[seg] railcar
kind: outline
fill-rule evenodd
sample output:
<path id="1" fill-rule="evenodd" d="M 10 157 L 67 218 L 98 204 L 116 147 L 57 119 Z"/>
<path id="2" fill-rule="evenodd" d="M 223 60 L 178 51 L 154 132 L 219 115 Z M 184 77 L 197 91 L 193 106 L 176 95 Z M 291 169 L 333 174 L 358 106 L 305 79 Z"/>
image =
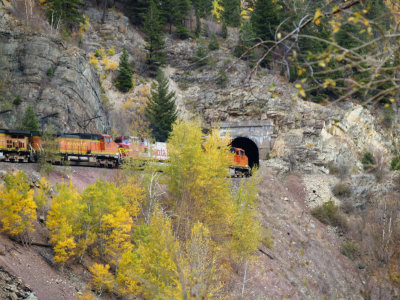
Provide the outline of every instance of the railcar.
<path id="1" fill-rule="evenodd" d="M 233 155 L 233 160 L 232 164 L 230 168 L 230 175 L 233 177 L 247 177 L 251 175 L 251 169 L 248 162 L 248 158 L 245 153 L 245 150 L 238 148 L 233 147 L 232 149 L 231 147 L 231 152 Z"/>
<path id="2" fill-rule="evenodd" d="M 96 134 L 74 133 L 66 133 L 58 136 L 57 139 L 59 149 L 59 153 L 64 161 L 70 161 L 78 164 L 83 163 L 103 167 L 115 167 L 119 165 L 121 156 L 118 145 L 113 141 L 110 135 L 102 134 L 100 135 Z"/>
<path id="3" fill-rule="evenodd" d="M 123 158 L 126 157 L 135 158 L 145 160 L 159 161 L 162 162 L 168 159 L 168 153 L 166 143 L 159 142 L 151 143 L 149 139 L 130 136 L 122 136 L 115 139 L 115 143 L 116 142 L 120 148 L 121 153 Z"/>
<path id="4" fill-rule="evenodd" d="M 29 140 L 32 134 L 30 131 L 4 129 L 0 129 L 0 159 L 10 162 L 27 162 L 33 159 L 33 150 L 30 145 Z"/>

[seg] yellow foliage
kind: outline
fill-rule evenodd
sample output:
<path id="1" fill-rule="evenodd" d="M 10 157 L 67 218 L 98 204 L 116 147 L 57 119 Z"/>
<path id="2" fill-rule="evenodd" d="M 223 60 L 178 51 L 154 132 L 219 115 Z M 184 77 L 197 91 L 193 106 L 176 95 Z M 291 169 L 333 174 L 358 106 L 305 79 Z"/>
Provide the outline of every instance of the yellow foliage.
<path id="1" fill-rule="evenodd" d="M 223 9 L 218 0 L 213 0 L 213 4 L 212 2 L 213 7 L 211 12 L 212 16 L 214 16 L 218 22 L 219 21 L 221 20 L 221 12 Z"/>
<path id="2" fill-rule="evenodd" d="M 177 254 L 179 249 L 179 243 L 175 238 L 172 231 L 170 220 L 166 219 L 162 211 L 156 207 L 148 229 L 148 234 L 145 240 L 141 241 L 137 241 L 138 245 L 135 251 L 129 251 L 125 252 L 118 267 L 117 280 L 122 287 L 121 291 L 126 294 L 129 293 L 138 293 L 143 295 L 145 299 L 176 299 L 181 298 L 181 285 L 179 279 L 177 267 L 175 263 Z"/>
<path id="3" fill-rule="evenodd" d="M 198 222 L 194 224 L 191 230 L 190 240 L 187 241 L 185 249 L 186 259 L 180 259 L 180 263 L 184 264 L 186 287 L 185 291 L 189 300 L 193 295 L 198 299 L 211 299 L 215 297 L 218 291 L 222 286 L 220 279 L 220 274 L 217 269 L 217 261 L 219 257 L 219 250 L 212 241 L 209 230 L 202 223 Z"/>
<path id="4" fill-rule="evenodd" d="M 81 233 L 79 247 L 79 252 L 81 256 L 91 244 L 98 247 L 93 248 L 98 250 L 101 257 L 105 254 L 111 255 L 112 262 L 118 260 L 121 254 L 129 245 L 125 244 L 130 240 L 130 233 L 132 225 L 132 221 L 127 211 L 125 213 L 124 200 L 120 191 L 114 183 L 98 180 L 95 184 L 89 185 L 82 194 L 82 202 L 83 206 L 80 212 L 80 223 Z M 110 249 L 115 241 L 115 250 Z"/>
<path id="5" fill-rule="evenodd" d="M 102 59 L 101 63 L 104 68 L 105 71 L 112 70 L 116 70 L 118 68 L 118 64 L 109 60 L 110 59 L 106 56 L 103 56 Z"/>
<path id="6" fill-rule="evenodd" d="M 8 189 L 4 186 L 0 186 L 0 220 L 2 224 L 1 231 L 6 232 L 11 235 L 18 235 L 30 231 L 34 231 L 33 223 L 36 218 L 36 205 L 33 199 L 34 190 L 31 190 L 24 195 L 24 194 L 19 193 L 17 189 Z"/>
<path id="7" fill-rule="evenodd" d="M 36 218 L 36 210 L 37 206 L 33 198 L 34 191 L 31 190 L 25 173 L 21 171 L 14 175 L 12 174 L 7 174 L 4 180 L 5 182 L 5 186 L 0 186 L 0 221 L 2 225 L 1 231 L 6 232 L 11 235 L 19 235 L 34 231 L 33 223 Z"/>
<path id="8" fill-rule="evenodd" d="M 213 130 L 208 137 L 203 136 L 200 124 L 193 122 L 177 122 L 174 126 L 168 142 L 168 148 L 170 160 L 165 172 L 168 177 L 167 184 L 170 197 L 169 201 L 177 216 L 178 236 L 185 236 L 190 234 L 189 230 L 194 222 L 199 221 L 205 224 L 213 234 L 213 238 L 222 239 L 229 236 L 233 213 L 228 175 L 232 157 L 229 151 L 230 140 L 228 136 L 220 137 L 217 130 Z"/>
<path id="9" fill-rule="evenodd" d="M 107 263 L 106 265 L 96 263 L 89 267 L 89 271 L 91 272 L 93 277 L 92 280 L 93 285 L 97 292 L 98 292 L 100 296 L 104 290 L 105 291 L 112 292 L 114 283 L 114 276 L 109 272 L 110 267 Z"/>
<path id="10" fill-rule="evenodd" d="M 37 205 L 38 209 L 39 209 L 43 210 L 48 204 L 50 198 L 50 194 L 51 186 L 49 181 L 44 177 L 42 177 L 39 184 L 39 188 L 36 193 L 34 199 Z"/>
<path id="11" fill-rule="evenodd" d="M 93 292 L 87 291 L 85 292 L 81 295 L 77 295 L 77 299 L 80 300 L 94 300 L 94 294 L 92 293 Z"/>
<path id="12" fill-rule="evenodd" d="M 125 203 L 125 207 L 129 214 L 133 219 L 137 217 L 139 213 L 140 204 L 145 198 L 145 192 L 144 188 L 140 184 L 140 183 L 135 177 L 131 176 L 122 184 L 119 188 L 123 196 Z"/>
<path id="13" fill-rule="evenodd" d="M 89 63 L 96 69 L 97 69 L 99 64 L 99 60 L 96 58 L 94 54 L 90 52 L 89 55 Z"/>
<path id="14" fill-rule="evenodd" d="M 123 208 L 121 208 L 116 211 L 112 213 L 103 215 L 101 222 L 101 236 L 104 242 L 104 253 L 110 257 L 110 263 L 114 264 L 114 265 L 118 264 L 123 252 L 130 250 L 132 248 L 132 244 L 130 242 L 130 237 L 132 226 L 132 220 L 128 212 Z"/>
<path id="15" fill-rule="evenodd" d="M 109 49 L 107 55 L 109 56 L 113 56 L 115 53 L 115 49 L 113 45 L 112 48 Z"/>
<path id="16" fill-rule="evenodd" d="M 63 266 L 67 260 L 75 254 L 76 243 L 74 237 L 80 233 L 78 229 L 78 212 L 82 209 L 81 198 L 75 187 L 70 183 L 69 187 L 65 182 L 58 186 L 58 195 L 53 198 L 47 220 L 46 225 L 50 233 L 50 243 L 54 245 L 54 250 L 55 254 L 54 261 Z"/>
<path id="17" fill-rule="evenodd" d="M 80 24 L 79 32 L 81 35 L 85 32 L 86 32 L 90 24 L 89 22 L 90 18 L 86 15 L 84 17 L 84 22 Z"/>
<path id="18" fill-rule="evenodd" d="M 313 20 L 316 26 L 317 25 L 318 27 L 319 23 L 320 25 L 321 19 L 323 16 L 323 15 L 320 9 L 318 8 L 315 13 Z"/>
<path id="19" fill-rule="evenodd" d="M 234 227 L 232 235 L 231 249 L 230 253 L 237 262 L 248 260 L 257 249 L 262 239 L 262 232 L 260 224 L 258 220 L 259 216 L 257 212 L 257 193 L 258 191 L 257 186 L 260 182 L 260 178 L 256 172 L 253 172 L 253 176 L 247 181 L 242 181 L 240 186 L 236 193 L 234 201 L 235 205 L 235 214 Z"/>

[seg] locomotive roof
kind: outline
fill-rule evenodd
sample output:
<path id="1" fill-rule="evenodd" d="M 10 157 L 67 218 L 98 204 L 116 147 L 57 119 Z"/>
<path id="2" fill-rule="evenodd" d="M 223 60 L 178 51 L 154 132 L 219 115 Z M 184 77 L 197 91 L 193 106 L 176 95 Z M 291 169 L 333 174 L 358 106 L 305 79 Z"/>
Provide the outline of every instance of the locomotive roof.
<path id="1" fill-rule="evenodd" d="M 70 138 L 83 139 L 98 140 L 100 139 L 100 135 L 99 134 L 83 133 L 63 133 L 58 135 L 59 137 Z"/>
<path id="2" fill-rule="evenodd" d="M 22 130 L 10 129 L 0 129 L 0 133 L 14 134 L 28 136 L 32 136 L 31 131 Z"/>

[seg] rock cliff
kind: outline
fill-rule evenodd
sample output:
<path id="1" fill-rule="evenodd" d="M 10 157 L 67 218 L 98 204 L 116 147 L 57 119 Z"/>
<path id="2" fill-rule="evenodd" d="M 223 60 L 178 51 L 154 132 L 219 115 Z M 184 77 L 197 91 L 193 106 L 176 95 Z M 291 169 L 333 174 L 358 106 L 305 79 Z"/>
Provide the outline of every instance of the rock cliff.
<path id="1" fill-rule="evenodd" d="M 33 105 L 36 113 L 43 123 L 52 122 L 59 131 L 91 132 L 106 132 L 110 130 L 110 125 L 107 114 L 101 100 L 101 89 L 97 74 L 89 63 L 84 51 L 77 48 L 67 47 L 60 38 L 36 32 L 31 32 L 10 23 L 0 25 L 0 55 L 2 80 L 7 89 L 7 94 L 1 102 L 1 110 L 11 110 L 11 112 L 3 113 L 0 122 L 0 127 L 6 127 L 13 128 L 18 127 L 21 116 L 29 103 Z M 0 1 L 0 20 L 12 20 Z M 22 99 L 22 103 L 18 105 L 13 104 L 12 100 L 18 96 Z"/>

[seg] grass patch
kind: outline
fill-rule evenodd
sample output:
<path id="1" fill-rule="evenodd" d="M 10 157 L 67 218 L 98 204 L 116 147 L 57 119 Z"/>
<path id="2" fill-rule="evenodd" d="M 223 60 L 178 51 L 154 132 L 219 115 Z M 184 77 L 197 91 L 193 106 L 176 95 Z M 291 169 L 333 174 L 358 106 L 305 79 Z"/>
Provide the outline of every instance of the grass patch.
<path id="1" fill-rule="evenodd" d="M 341 253 L 350 259 L 353 260 L 360 256 L 360 248 L 359 244 L 351 242 L 352 241 L 345 240 L 342 245 L 340 249 Z"/>
<path id="2" fill-rule="evenodd" d="M 351 196 L 352 192 L 350 187 L 346 184 L 342 183 L 337 183 L 332 189 L 333 194 L 338 197 L 340 197 L 342 198 Z"/>
<path id="3" fill-rule="evenodd" d="M 330 201 L 326 202 L 321 205 L 314 208 L 311 212 L 311 214 L 321 222 L 327 225 L 331 225 L 332 226 L 337 227 L 343 231 L 347 231 L 347 222 L 343 215 L 341 214 L 338 205 L 337 207 L 331 199 Z"/>

